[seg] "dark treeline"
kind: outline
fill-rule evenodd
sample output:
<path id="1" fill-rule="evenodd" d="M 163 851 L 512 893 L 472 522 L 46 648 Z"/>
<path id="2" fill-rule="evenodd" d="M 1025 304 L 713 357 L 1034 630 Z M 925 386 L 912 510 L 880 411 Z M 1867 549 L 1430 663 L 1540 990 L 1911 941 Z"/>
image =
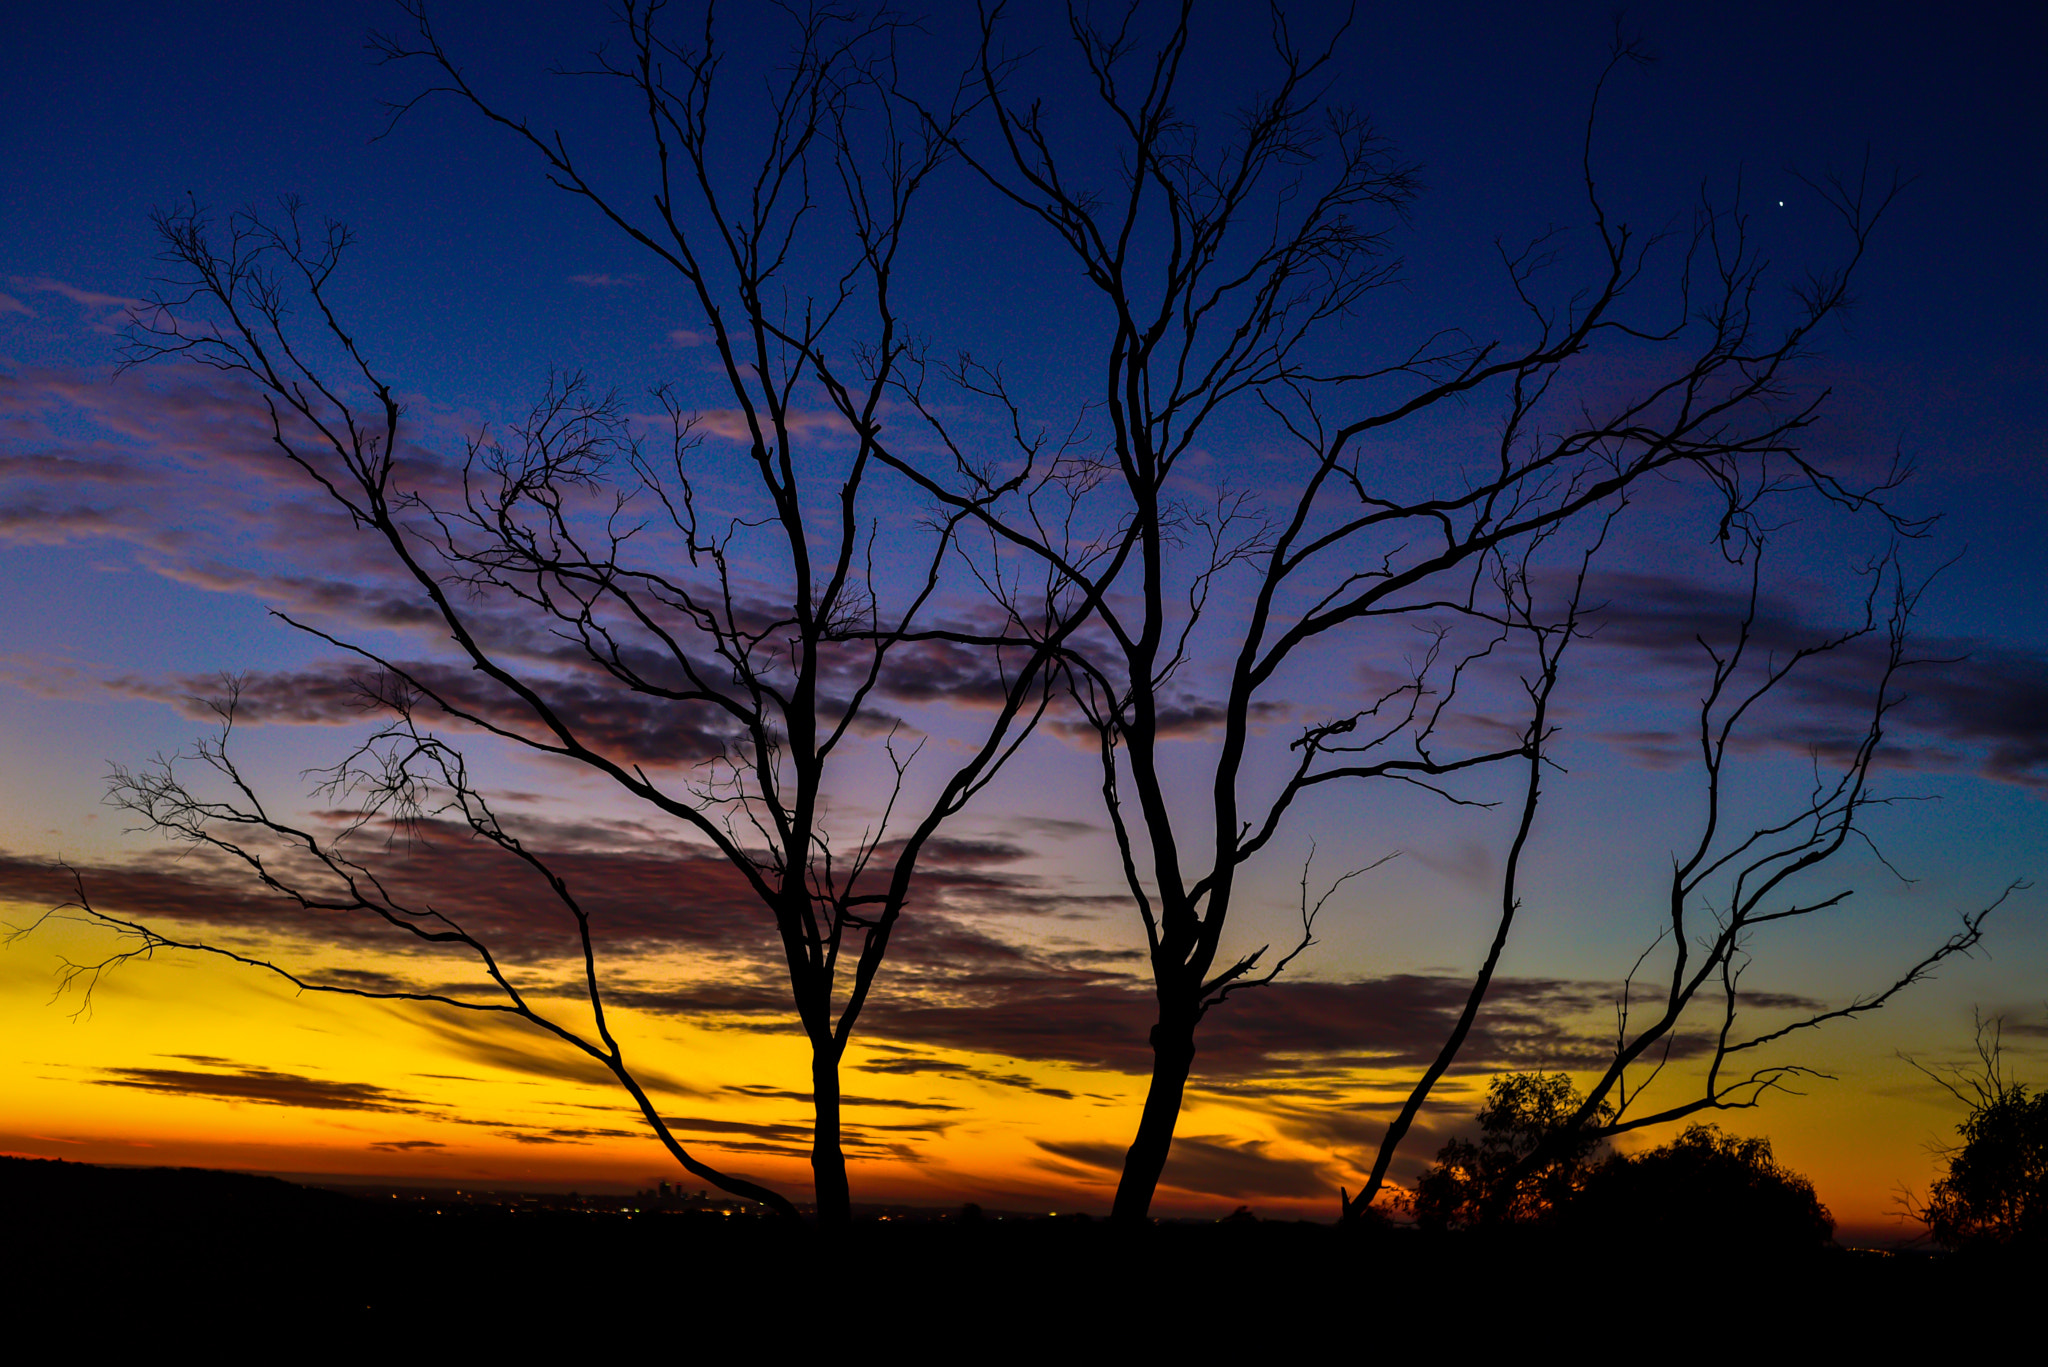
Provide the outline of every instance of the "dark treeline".
<path id="1" fill-rule="evenodd" d="M 1005 1218 L 954 1211 L 920 1220 L 860 1220 L 845 1228 L 675 1210 L 537 1208 L 501 1202 L 370 1199 L 234 1173 L 0 1158 L 0 1201 L 10 1233 L 0 1254 L 0 1292 L 13 1312 L 93 1325 L 98 1335 L 162 1335 L 203 1315 L 210 1341 L 304 1341 L 316 1329 L 327 1352 L 548 1336 L 629 1343 L 648 1333 L 686 1332 L 695 1343 L 826 1340 L 863 1301 L 858 1288 L 798 1294 L 750 1275 L 766 1258 L 886 1274 L 900 1340 L 960 1346 L 1020 1333 L 1019 1347 L 1159 1341 L 1144 1307 L 1203 1268 L 1231 1291 L 1210 1320 L 1178 1320 L 1170 1332 L 1210 1342 L 1268 1338 L 1306 1303 L 1388 1321 L 1407 1334 L 1525 1334 L 1564 1305 L 1580 1303 L 1623 1246 L 1633 1264 L 1673 1277 L 1731 1276 L 1801 1287 L 1802 1314 L 1784 1327 L 1789 1343 L 1857 1333 L 1887 1306 L 1984 1294 L 2025 1272 L 2018 1259 L 1844 1250 L 1832 1245 L 1744 1249 L 1652 1233 L 1623 1245 L 1543 1224 L 1432 1232 L 1416 1226 L 1261 1221 L 1244 1212 L 1216 1222 L 1162 1222 L 1136 1229 L 1082 1216 Z M 1660 1312 L 1655 1296 L 1610 1302 L 1608 1322 L 1651 1327 Z"/>

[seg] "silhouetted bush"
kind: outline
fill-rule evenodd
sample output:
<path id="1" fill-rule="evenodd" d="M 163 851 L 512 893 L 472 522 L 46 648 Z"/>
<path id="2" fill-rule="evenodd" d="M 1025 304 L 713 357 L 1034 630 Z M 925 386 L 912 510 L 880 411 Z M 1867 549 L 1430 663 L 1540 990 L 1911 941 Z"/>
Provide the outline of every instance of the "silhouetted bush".
<path id="1" fill-rule="evenodd" d="M 1742 1247 L 1745 1251 L 1791 1253 L 1818 1248 L 1831 1242 L 1834 1222 L 1807 1179 L 1777 1163 L 1767 1138 L 1736 1138 L 1709 1124 L 1692 1125 L 1667 1145 L 1638 1154 L 1614 1156 L 1590 1170 L 1560 1222 L 1570 1231 L 1603 1239 L 1666 1246 Z"/>
<path id="2" fill-rule="evenodd" d="M 1964 1143 L 1950 1154 L 1948 1173 L 1935 1183 L 1923 1216 L 1934 1239 L 1951 1248 L 2022 1247 L 2038 1251 L 2048 1247 L 2048 1094 L 2029 1096 L 2026 1086 L 1999 1081 L 1994 1071 L 1990 1084 L 1958 1130 Z"/>
<path id="3" fill-rule="evenodd" d="M 1470 1228 L 1483 1224 L 1530 1223 L 1541 1219 L 1571 1199 L 1582 1181 L 1588 1159 L 1599 1144 L 1598 1136 L 1582 1134 L 1560 1142 L 1558 1133 L 1585 1102 L 1565 1074 L 1512 1073 L 1494 1077 L 1478 1117 L 1481 1136 L 1478 1142 L 1454 1138 L 1439 1151 L 1437 1163 L 1420 1175 L 1408 1206 L 1417 1223 L 1427 1229 Z M 1547 1140 L 1553 1151 L 1539 1164 L 1528 1166 L 1528 1161 Z"/>

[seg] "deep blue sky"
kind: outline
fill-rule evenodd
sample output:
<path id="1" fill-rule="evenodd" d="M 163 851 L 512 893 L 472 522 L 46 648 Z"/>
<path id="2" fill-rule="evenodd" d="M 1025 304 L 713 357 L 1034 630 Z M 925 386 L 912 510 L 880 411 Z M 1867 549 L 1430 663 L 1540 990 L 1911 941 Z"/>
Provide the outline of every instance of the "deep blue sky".
<path id="1" fill-rule="evenodd" d="M 0 137 L 10 196 L 0 247 L 7 274 L 117 295 L 138 293 L 149 272 L 148 210 L 186 197 L 224 208 L 290 191 L 357 226 L 363 241 L 352 287 L 376 318 L 380 352 L 410 386 L 452 405 L 523 387 L 534 371 L 571 358 L 623 386 L 653 380 L 670 364 L 661 294 L 578 289 L 570 274 L 647 274 L 627 243 L 592 232 L 584 208 L 544 189 L 528 160 L 449 106 L 426 109 L 382 143 L 380 99 L 408 92 L 411 76 L 374 67 L 361 36 L 399 16 L 381 6 L 114 5 L 80 15 L 43 7 L 9 7 Z M 1946 513 L 1948 538 L 1970 546 L 1984 583 L 2036 584 L 2047 567 L 2040 546 L 2039 324 L 2048 278 L 2036 237 L 2048 211 L 2037 154 L 2045 119 L 2034 63 L 2045 25 L 2029 6 L 1674 5 L 1639 6 L 1627 15 L 1661 61 L 1616 83 L 1599 143 L 1603 180 L 1639 225 L 1680 213 L 1704 176 L 1724 202 L 1738 173 L 1767 240 L 1792 258 L 1828 228 L 1789 174 L 1855 166 L 1865 153 L 1916 178 L 1877 240 L 1852 335 L 1832 343 L 1848 378 L 1831 431 L 1903 446 L 1922 466 L 1921 501 Z M 1421 163 L 1428 186 L 1399 245 L 1410 262 L 1416 320 L 1479 319 L 1500 302 L 1494 273 L 1475 269 L 1492 242 L 1575 220 L 1577 132 L 1610 23 L 1604 6 L 1452 5 L 1363 9 L 1342 83 L 1388 138 Z M 449 6 L 443 26 L 510 103 L 576 124 L 600 92 L 538 76 L 559 53 L 589 46 L 597 27 L 565 6 Z M 58 336 L 75 319 L 10 289 L 43 316 L 43 328 L 15 316 L 0 347 L 13 363 L 106 364 L 91 338 Z M 2043 634 L 2038 593 L 1971 593 L 1945 605 L 1958 628 L 1989 637 Z M 976 317 L 1016 302 L 989 273 L 955 272 L 931 314 Z M 932 11 L 933 49 L 953 32 L 958 6 Z M 1311 24 L 1330 7 L 1302 7 Z"/>
<path id="2" fill-rule="evenodd" d="M 552 365 L 577 365 L 631 394 L 668 378 L 689 384 L 702 359 L 670 338 L 690 318 L 670 285 L 618 235 L 593 230 L 589 209 L 545 187 L 529 157 L 451 103 L 424 106 L 385 139 L 383 100 L 411 93 L 416 74 L 376 67 L 362 36 L 403 16 L 379 3 L 298 9 L 223 4 L 103 7 L 89 16 L 15 6 L 6 20 L 9 79 L 0 83 L 0 149 L 11 195 L 0 238 L 0 365 L 42 429 L 78 435 L 140 393 L 133 378 L 107 388 L 120 305 L 77 298 L 144 294 L 153 270 L 149 210 L 185 199 L 225 208 L 290 192 L 353 224 L 361 238 L 344 297 L 378 362 L 434 413 L 502 418 Z M 1627 15 L 1659 62 L 1614 82 L 1595 147 L 1618 214 L 1646 228 L 1681 222 L 1701 188 L 1727 206 L 1738 182 L 1765 252 L 1786 265 L 1831 259 L 1840 235 L 1795 173 L 1894 166 L 1913 180 L 1877 235 L 1848 328 L 1831 332 L 1813 375 L 1836 390 L 1814 449 L 1853 462 L 1901 449 L 1921 469 L 1907 503 L 1943 518 L 1923 560 L 1964 556 L 1930 595 L 1921 630 L 1998 666 L 2003 688 L 2031 680 L 2048 627 L 2041 334 L 2048 284 L 2037 232 L 2048 216 L 2039 159 L 2044 99 L 2032 69 L 2044 22 L 2024 6 L 1961 11 L 1879 6 L 1668 4 Z M 1335 82 L 1422 171 L 1426 189 L 1393 240 L 1407 261 L 1406 283 L 1375 298 L 1359 337 L 1367 349 L 1440 325 L 1511 326 L 1492 247 L 1579 220 L 1578 137 L 1612 22 L 1605 6 L 1452 5 L 1361 10 Z M 6 557 L 17 649 L 136 661 L 143 672 L 280 649 L 250 599 L 140 581 L 115 602 L 94 601 L 72 558 L 102 554 L 87 545 L 53 555 L 48 526 Z M 1042 248 L 1012 237 L 989 259 L 987 199 L 955 177 L 928 207 L 926 269 L 906 273 L 912 309 L 939 345 L 1055 355 L 1074 306 Z M 441 24 L 479 81 L 543 125 L 557 122 L 634 204 L 635 146 L 617 137 L 605 88 L 546 77 L 549 63 L 603 39 L 599 9 L 446 5 Z M 1022 75 L 1059 106 L 1082 101 L 1046 7 L 1019 7 L 1015 44 L 1044 50 Z M 958 48 L 962 7 L 939 7 L 905 45 L 911 79 L 942 85 L 935 63 Z M 1193 69 L 1224 84 L 1259 32 L 1220 16 Z M 111 641 L 193 613 L 211 625 L 137 650 Z M 2026 745 L 2025 701 L 2013 696 L 1979 742 Z M 1798 570 L 1826 576 L 1826 540 Z M 1337 12 L 1314 4 L 1298 11 L 1311 27 Z M 733 62 L 748 59 L 741 14 Z"/>

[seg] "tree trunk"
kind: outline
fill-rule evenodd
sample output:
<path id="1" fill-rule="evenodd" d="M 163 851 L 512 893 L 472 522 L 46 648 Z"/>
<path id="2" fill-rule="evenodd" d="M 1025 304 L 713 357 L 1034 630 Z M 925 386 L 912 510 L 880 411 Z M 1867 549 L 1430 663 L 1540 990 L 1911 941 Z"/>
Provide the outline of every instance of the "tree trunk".
<path id="1" fill-rule="evenodd" d="M 1150 1086 L 1137 1134 L 1129 1149 L 1113 1207 L 1112 1219 L 1120 1223 L 1141 1223 L 1149 1219 L 1149 1207 L 1169 1153 L 1185 1087 L 1195 1054 L 1194 1021 L 1159 1021 L 1149 1032 L 1155 1058 Z"/>
<path id="2" fill-rule="evenodd" d="M 811 1160 L 813 1171 L 817 1217 L 821 1224 L 842 1226 L 850 1223 L 850 1190 L 840 1136 L 840 1089 L 837 1050 L 813 1046 L 814 1139 Z"/>

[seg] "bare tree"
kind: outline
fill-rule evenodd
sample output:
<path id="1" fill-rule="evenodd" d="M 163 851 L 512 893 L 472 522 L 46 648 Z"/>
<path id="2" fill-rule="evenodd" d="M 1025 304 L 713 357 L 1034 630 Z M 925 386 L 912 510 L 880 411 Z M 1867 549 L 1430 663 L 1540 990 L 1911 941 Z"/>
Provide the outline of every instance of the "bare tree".
<path id="1" fill-rule="evenodd" d="M 1686 232 L 1643 235 L 1611 216 L 1595 175 L 1599 100 L 1615 73 L 1643 59 L 1621 38 L 1594 90 L 1583 153 L 1586 230 L 1501 252 L 1501 281 L 1526 320 L 1518 339 L 1440 331 L 1375 363 L 1347 323 L 1400 271 L 1387 236 L 1418 189 L 1415 172 L 1356 111 L 1332 102 L 1342 31 L 1312 41 L 1276 6 L 1263 85 L 1206 128 L 1187 112 L 1213 95 L 1188 89 L 1194 5 L 1126 6 L 1108 23 L 1069 9 L 1070 51 L 1098 105 L 1088 121 L 1021 93 L 1031 68 L 1005 50 L 1001 7 L 984 10 L 971 122 L 927 110 L 969 167 L 1077 265 L 1106 322 L 1085 344 L 1099 385 L 1060 456 L 1061 479 L 1026 483 L 963 459 L 950 483 L 881 453 L 1009 551 L 1034 557 L 1099 603 L 1091 631 L 1072 638 L 1065 669 L 1102 746 L 1103 791 L 1146 946 L 1157 1004 L 1150 1089 L 1114 1202 L 1118 1219 L 1144 1219 L 1167 1157 L 1202 1018 L 1240 989 L 1269 982 L 1289 959 L 1224 949 L 1240 871 L 1270 849 L 1306 799 L 1374 782 L 1419 785 L 1455 804 L 1484 801 L 1450 786 L 1458 777 L 1514 761 L 1528 773 L 1515 853 L 1527 842 L 1539 799 L 1548 699 L 1577 612 L 1532 593 L 1559 559 L 1584 555 L 1635 489 L 1653 476 L 1685 477 L 1719 503 L 1711 544 L 1738 561 L 1753 551 L 1765 502 L 1798 493 L 1917 532 L 1884 498 L 1903 474 L 1853 488 L 1800 453 L 1821 398 L 1796 389 L 1795 367 L 1848 297 L 1850 279 L 1897 186 L 1831 178 L 1812 187 L 1841 220 L 1842 254 L 1767 305 L 1771 279 L 1739 212 L 1702 202 Z M 1259 723 L 1304 677 L 1364 657 L 1406 680 L 1299 731 L 1283 761 L 1257 753 Z M 1493 439 L 1429 462 L 1385 460 L 1380 443 L 1450 404 L 1490 403 L 1499 417 Z M 1257 491 L 1222 490 L 1187 456 L 1203 442 L 1258 446 L 1267 457 Z M 953 389 L 986 398 L 1024 433 L 1023 402 L 991 362 L 952 367 Z M 1193 715 L 1214 733 L 1196 803 L 1185 766 L 1162 762 L 1163 742 Z M 1513 892 L 1465 1013 L 1417 1094 L 1424 1097 L 1469 1031 L 1513 920 Z M 1528 701 L 1516 740 L 1488 744 L 1472 725 L 1518 684 Z M 1584 384 L 1605 356 L 1627 348 L 1637 375 L 1619 394 Z M 950 418 L 914 384 L 907 393 L 942 433 Z M 1399 642 L 1419 627 L 1430 646 L 1416 658 Z M 1042 451 L 1027 445 L 1013 469 L 1030 469 Z"/>
<path id="2" fill-rule="evenodd" d="M 1938 661 L 1912 655 L 1908 627 L 1924 585 L 1909 587 L 1891 558 L 1873 569 L 1863 623 L 1755 664 L 1763 542 L 1751 549 L 1749 603 L 1730 644 L 1698 639 L 1711 668 L 1697 713 L 1696 736 L 1704 793 L 1704 819 L 1691 849 L 1674 857 L 1659 930 L 1626 978 L 1617 1001 L 1613 1054 L 1575 1106 L 1492 1192 L 1496 1206 L 1512 1201 L 1523 1175 L 1611 1136 L 1686 1119 L 1704 1111 L 1750 1109 L 1798 1079 L 1827 1076 L 1805 1065 L 1758 1062 L 1769 1047 L 1825 1024 L 1878 1010 L 1945 960 L 1975 948 L 1988 914 L 2024 884 L 2015 883 L 1990 904 L 1963 915 L 1959 929 L 1903 969 L 1895 980 L 1838 1006 L 1787 1018 L 1774 1011 L 1766 1028 L 1745 1027 L 1742 981 L 1770 928 L 1838 908 L 1853 896 L 1853 888 L 1810 894 L 1807 886 L 1846 851 L 1865 850 L 1884 863 L 1867 825 L 1867 812 L 1902 800 L 1877 794 L 1871 783 L 1887 717 L 1904 698 L 1902 672 Z M 1867 722 L 1829 772 L 1816 752 L 1808 791 L 1764 826 L 1732 826 L 1728 779 L 1731 754 L 1768 699 L 1813 662 L 1882 640 Z M 1365 1188 L 1342 1199 L 1345 1217 L 1361 1216 L 1379 1193 L 1399 1144 L 1459 1049 L 1482 1004 L 1488 983 L 1521 902 L 1520 861 L 1538 799 L 1533 763 L 1522 820 L 1504 873 L 1497 933 L 1456 1027 L 1383 1136 Z M 1675 1060 L 1698 1071 L 1697 1085 L 1675 1100 L 1650 1088 Z M 1696 1005 L 1713 1017 L 1704 1028 L 1686 1028 Z M 1879 614 L 1880 595 L 1889 592 L 1888 608 Z"/>
<path id="3" fill-rule="evenodd" d="M 239 860 L 262 882 L 312 911 L 374 915 L 399 934 L 473 953 L 496 989 L 481 996 L 360 990 L 310 970 L 289 974 L 301 986 L 515 1014 L 603 1062 L 676 1158 L 706 1181 L 790 1212 L 788 1200 L 687 1154 L 637 1082 L 605 1019 L 601 933 L 567 879 L 493 812 L 459 752 L 430 728 L 447 723 L 592 770 L 715 849 L 751 890 L 780 944 L 796 1014 L 811 1048 L 816 1204 L 827 1221 L 849 1218 L 838 1070 L 932 839 L 1030 734 L 1050 697 L 1051 665 L 1067 633 L 1057 569 L 1042 576 L 1036 615 L 1013 616 L 982 657 L 991 697 L 958 761 L 914 801 L 905 780 L 913 757 L 882 731 L 892 666 L 937 611 L 964 508 L 918 522 L 875 458 L 876 411 L 895 386 L 908 349 L 890 291 L 913 200 L 949 150 L 944 128 L 899 128 L 880 89 L 892 25 L 822 9 L 788 16 L 795 37 L 759 108 L 727 92 L 716 25 L 674 42 L 658 26 L 660 6 L 627 1 L 618 14 L 626 51 L 584 73 L 624 88 L 649 140 L 654 210 L 643 222 L 585 175 L 568 143 L 500 112 L 471 85 L 418 7 L 409 34 L 380 41 L 387 59 L 428 64 L 438 85 L 526 142 L 557 184 L 671 268 L 700 315 L 742 435 L 754 493 L 743 505 L 711 507 L 698 493 L 707 459 L 692 406 L 666 392 L 667 436 L 654 447 L 579 376 L 556 377 L 525 422 L 503 437 L 478 436 L 454 465 L 417 454 L 394 386 L 345 324 L 335 281 L 350 235 L 338 224 L 310 225 L 297 206 L 215 222 L 195 206 L 158 218 L 174 279 L 131 331 L 129 362 L 184 359 L 240 376 L 263 397 L 276 450 L 367 537 L 452 643 L 457 668 L 409 663 L 294 621 L 372 667 L 365 696 L 394 720 L 329 776 L 328 790 L 357 800 L 362 821 L 446 821 L 531 867 L 575 925 L 592 1028 L 580 1034 L 521 993 L 487 944 L 429 908 L 405 903 L 339 841 L 273 816 L 228 758 L 234 698 L 221 704 L 222 734 L 197 754 L 229 787 L 222 800 L 194 795 L 171 763 L 117 776 L 116 797 L 165 832 Z M 895 790 L 854 837 L 834 829 L 828 777 L 863 747 L 895 769 Z M 697 741 L 688 766 L 667 774 L 609 723 L 623 712 Z M 849 420 L 836 435 L 813 423 L 827 386 Z M 281 864 L 244 840 L 252 831 L 285 843 L 293 857 Z M 107 917 L 150 949 L 174 943 L 139 923 Z"/>

